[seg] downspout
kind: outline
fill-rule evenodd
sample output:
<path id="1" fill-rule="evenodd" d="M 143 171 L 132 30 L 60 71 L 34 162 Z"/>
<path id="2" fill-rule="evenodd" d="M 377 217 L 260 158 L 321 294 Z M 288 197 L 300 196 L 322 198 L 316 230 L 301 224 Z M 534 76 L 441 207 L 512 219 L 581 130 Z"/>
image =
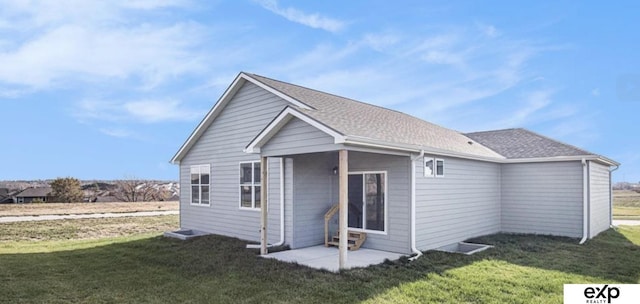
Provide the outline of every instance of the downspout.
<path id="1" fill-rule="evenodd" d="M 609 205 L 610 217 L 610 227 L 613 227 L 613 209 L 612 211 L 613 202 L 612 177 L 612 173 L 620 168 L 618 164 L 615 168 L 611 169 L 610 167 L 609 172 L 609 193 L 610 201 Z"/>
<path id="2" fill-rule="evenodd" d="M 280 246 L 285 243 L 285 231 L 284 222 L 285 222 L 284 211 L 284 158 L 280 158 L 280 180 L 279 184 L 280 192 L 280 242 L 273 244 L 269 244 L 268 247 L 269 248 Z M 259 244 L 247 244 L 246 248 L 256 249 L 261 247 Z"/>
<path id="3" fill-rule="evenodd" d="M 588 217 L 589 219 L 588 210 L 588 166 L 584 157 L 581 161 L 583 166 L 583 236 L 579 243 L 580 244 L 584 244 L 588 238 Z"/>
<path id="4" fill-rule="evenodd" d="M 408 260 L 412 261 L 420 257 L 422 253 L 416 246 L 416 178 L 415 161 L 424 156 L 424 150 L 421 150 L 420 154 L 414 158 L 410 157 L 411 163 L 410 161 L 411 167 L 411 251 L 416 255 Z"/>

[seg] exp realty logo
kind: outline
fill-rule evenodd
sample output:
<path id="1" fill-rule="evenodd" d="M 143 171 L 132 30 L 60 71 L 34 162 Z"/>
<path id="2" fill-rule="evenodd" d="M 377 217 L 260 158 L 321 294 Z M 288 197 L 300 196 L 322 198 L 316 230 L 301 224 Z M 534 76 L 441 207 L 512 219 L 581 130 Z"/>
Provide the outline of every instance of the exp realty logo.
<path id="1" fill-rule="evenodd" d="M 616 304 L 637 303 L 640 298 L 640 284 L 564 284 L 564 304 L 571 304 L 578 303 L 587 304 L 612 303 Z"/>

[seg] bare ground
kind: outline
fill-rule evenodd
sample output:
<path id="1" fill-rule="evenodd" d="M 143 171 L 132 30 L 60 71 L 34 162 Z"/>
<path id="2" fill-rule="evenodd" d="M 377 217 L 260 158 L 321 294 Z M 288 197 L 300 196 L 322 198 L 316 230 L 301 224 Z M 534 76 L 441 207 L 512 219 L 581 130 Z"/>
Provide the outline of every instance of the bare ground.
<path id="1" fill-rule="evenodd" d="M 0 204 L 0 216 L 16 216 L 39 215 L 53 215 L 76 214 L 105 213 L 121 213 L 130 212 L 153 211 L 166 211 L 179 209 L 179 202 L 175 201 L 168 202 L 127 202 L 105 203 L 49 203 L 27 204 Z"/>

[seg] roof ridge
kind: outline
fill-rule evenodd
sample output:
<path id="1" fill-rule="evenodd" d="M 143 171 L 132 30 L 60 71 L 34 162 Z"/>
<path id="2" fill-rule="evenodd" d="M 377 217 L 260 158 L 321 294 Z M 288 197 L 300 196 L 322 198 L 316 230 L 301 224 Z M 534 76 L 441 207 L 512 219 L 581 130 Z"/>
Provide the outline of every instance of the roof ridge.
<path id="1" fill-rule="evenodd" d="M 516 128 L 508 128 L 492 130 L 479 131 L 471 132 L 467 132 L 463 134 L 473 134 L 486 133 L 503 131 L 518 130 L 524 130 L 526 131 L 527 129 L 520 127 Z"/>
<path id="2" fill-rule="evenodd" d="M 267 79 L 284 84 L 289 85 L 308 90 L 316 92 L 322 94 L 328 95 L 358 103 L 378 108 L 384 110 L 390 111 L 409 116 L 428 122 L 422 119 L 413 116 L 403 112 L 396 110 L 373 104 L 351 98 L 327 92 L 296 84 L 284 81 L 271 78 L 253 73 L 244 72 L 242 73 L 248 74 L 252 76 L 256 76 Z M 282 93 L 293 98 L 293 97 L 283 92 Z M 273 89 L 277 89 L 272 87 Z M 264 84 L 267 85 L 269 84 Z"/>
<path id="3" fill-rule="evenodd" d="M 455 130 L 447 128 L 426 120 L 401 111 L 377 105 L 358 100 L 352 98 L 346 97 L 332 93 L 326 92 L 308 87 L 272 78 L 253 73 L 245 72 L 241 72 L 251 76 L 255 76 L 263 78 L 280 83 L 308 90 L 322 94 L 331 96 L 343 99 L 382 110 L 396 113 L 405 117 L 408 117 L 433 126 L 451 131 L 457 133 L 466 137 L 465 133 Z M 271 86 L 263 82 L 266 85 L 290 97 L 295 99 L 294 97 Z M 486 146 L 484 147 L 494 152 L 496 152 Z M 313 106 L 309 105 L 312 109 L 317 110 Z M 301 102 L 308 105 L 308 104 L 304 102 L 299 100 Z"/>

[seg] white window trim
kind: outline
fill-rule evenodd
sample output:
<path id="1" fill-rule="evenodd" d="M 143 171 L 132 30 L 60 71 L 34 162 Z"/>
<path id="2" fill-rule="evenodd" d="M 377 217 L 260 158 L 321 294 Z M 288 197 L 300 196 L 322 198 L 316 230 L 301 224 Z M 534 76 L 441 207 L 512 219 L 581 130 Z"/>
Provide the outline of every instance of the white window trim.
<path id="1" fill-rule="evenodd" d="M 435 158 L 431 157 L 424 156 L 422 164 L 423 168 L 423 175 L 424 177 L 433 178 L 435 177 L 436 169 L 436 163 Z M 432 171 L 430 175 L 427 175 L 426 166 L 426 164 L 428 161 L 432 161 Z"/>
<path id="2" fill-rule="evenodd" d="M 445 175 L 445 159 L 435 158 L 434 167 L 434 177 L 438 177 L 437 178 L 446 176 Z M 438 172 L 437 167 L 438 169 L 438 163 L 439 161 L 442 162 L 442 174 L 439 175 Z"/>
<path id="3" fill-rule="evenodd" d="M 366 229 L 366 202 L 363 202 L 363 228 L 359 228 L 347 227 L 348 230 L 360 232 L 364 232 L 373 234 L 386 235 L 388 234 L 388 175 L 387 171 L 349 171 L 347 175 L 363 175 L 363 188 L 362 190 L 363 194 L 363 198 L 366 198 L 366 194 L 364 176 L 367 174 L 384 174 L 384 231 Z"/>
<path id="4" fill-rule="evenodd" d="M 261 186 L 261 191 L 265 191 L 264 190 L 261 183 L 257 185 L 255 183 L 255 176 L 253 175 L 254 171 L 254 167 L 256 163 L 260 164 L 262 162 L 259 160 L 255 161 L 245 161 L 239 162 L 238 169 L 238 176 L 237 180 L 239 184 L 238 185 L 238 197 L 239 209 L 249 211 L 261 211 L 261 207 L 255 207 L 255 194 L 254 192 L 255 186 Z M 251 183 L 252 191 L 252 207 L 246 207 L 242 206 L 242 191 L 240 187 L 243 183 L 240 183 L 240 176 L 242 164 L 247 164 L 252 163 L 251 173 L 252 171 L 252 179 Z M 265 203 L 261 202 L 261 206 Z"/>
<path id="5" fill-rule="evenodd" d="M 207 207 L 211 206 L 211 184 L 212 180 L 211 169 L 211 164 L 202 164 L 200 165 L 191 165 L 189 168 L 189 199 L 190 205 L 194 206 L 198 206 Z M 193 203 L 192 189 L 193 185 L 191 182 L 191 170 L 194 168 L 198 168 L 198 173 L 201 179 L 202 172 L 200 169 L 207 166 L 206 172 L 207 170 L 209 177 L 209 183 L 207 184 L 209 187 L 209 199 L 207 204 L 199 203 Z M 199 184 L 199 202 L 202 202 L 202 197 L 201 184 Z"/>

